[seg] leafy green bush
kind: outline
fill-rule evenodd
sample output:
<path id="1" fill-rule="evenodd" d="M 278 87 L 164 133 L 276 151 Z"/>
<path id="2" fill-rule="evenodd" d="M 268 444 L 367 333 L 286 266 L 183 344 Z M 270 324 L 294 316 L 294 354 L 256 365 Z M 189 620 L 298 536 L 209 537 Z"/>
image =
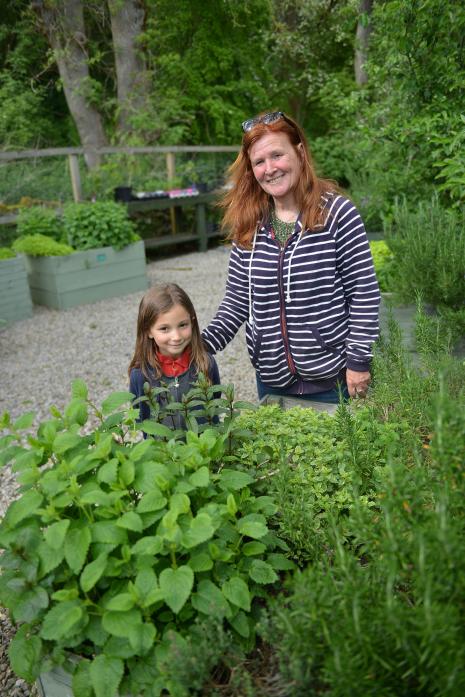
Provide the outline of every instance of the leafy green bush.
<path id="1" fill-rule="evenodd" d="M 386 292 L 393 290 L 393 283 L 392 276 L 394 264 L 394 256 L 384 240 L 374 240 L 369 242 L 373 259 L 375 270 L 379 285 L 381 291 Z"/>
<path id="2" fill-rule="evenodd" d="M 293 408 L 285 411 L 274 405 L 261 407 L 255 412 L 242 414 L 237 424 L 251 432 L 250 439 L 236 449 L 235 454 L 242 466 L 248 469 L 251 465 L 261 474 L 260 483 L 264 490 L 280 502 L 280 509 L 276 518 L 279 533 L 289 545 L 291 555 L 299 562 L 317 559 L 326 552 L 328 544 L 327 536 L 328 522 L 333 519 L 343 520 L 352 504 L 354 487 L 358 490 L 365 505 L 372 505 L 370 489 L 371 474 L 374 463 L 383 464 L 389 449 L 395 449 L 401 441 L 404 424 L 380 424 L 362 409 L 352 415 L 346 406 L 340 406 L 336 417 L 310 409 Z"/>
<path id="3" fill-rule="evenodd" d="M 7 259 L 14 258 L 16 255 L 14 251 L 12 249 L 4 247 L 0 247 L 0 260 L 3 259 Z"/>
<path id="4" fill-rule="evenodd" d="M 64 241 L 63 237 L 64 232 L 62 219 L 57 214 L 56 210 L 40 206 L 33 206 L 19 209 L 17 221 L 17 232 L 19 237 L 23 237 L 38 234 L 49 237 L 60 242 Z"/>
<path id="5" fill-rule="evenodd" d="M 456 308 L 463 306 L 465 295 L 465 211 L 444 209 L 439 203 L 436 196 L 429 202 L 424 202 L 413 208 L 405 201 L 396 204 L 392 223 L 386 225 L 386 240 L 395 257 L 393 272 L 395 279 L 396 292 L 405 299 L 411 301 L 419 292 L 425 302 Z"/>
<path id="6" fill-rule="evenodd" d="M 280 654 L 280 675 L 289 697 L 320 693 L 334 697 L 357 695 L 409 697 L 413 694 L 459 697 L 465 689 L 465 632 L 463 620 L 465 564 L 463 545 L 465 514 L 465 481 L 463 475 L 463 454 L 465 450 L 465 392 L 457 403 L 441 389 L 438 394 L 428 461 L 418 456 L 414 465 L 407 467 L 401 459 L 394 458 L 385 466 L 374 470 L 373 484 L 378 505 L 370 509 L 354 499 L 343 533 L 336 524 L 332 530 L 334 556 L 309 567 L 289 582 L 286 594 L 276 598 L 262 633 Z M 350 533 L 351 546 L 343 543 L 347 529 Z"/>
<path id="7" fill-rule="evenodd" d="M 133 242 L 137 241 L 139 237 L 134 231 L 133 223 L 129 220 L 126 207 L 110 200 L 100 202 L 67 204 L 64 208 L 63 215 L 65 230 L 69 243 L 77 249 L 82 250 L 111 246 L 116 249 L 121 249 Z"/>
<path id="8" fill-rule="evenodd" d="M 98 409 L 91 404 L 83 381 L 73 382 L 73 398 L 62 414 L 53 408 L 53 418 L 39 425 L 36 436 L 24 438 L 21 431 L 30 428 L 35 415 L 28 413 L 13 423 L 5 413 L 0 426 L 11 432 L 0 440 L 0 463 L 11 462 L 21 487 L 21 496 L 10 505 L 0 527 L 0 544 L 5 550 L 1 558 L 0 600 L 21 626 L 8 650 L 14 672 L 30 681 L 52 664 L 62 663 L 70 651 L 83 657 L 73 675 L 74 694 L 115 697 L 116 693 L 158 696 L 166 689 L 173 695 L 185 694 L 177 681 L 175 665 L 167 676 L 167 661 L 175 646 L 195 641 L 195 620 L 226 622 L 235 641 L 253 645 L 258 602 L 266 586 L 278 580 L 277 571 L 293 566 L 281 552 L 287 546 L 269 530 L 268 522 L 278 508 L 269 496 L 254 495 L 255 477 L 228 467 L 229 445 L 236 429 L 230 417 L 236 411 L 231 392 L 215 404 L 226 413 L 225 421 L 216 428 L 204 423 L 202 432 L 175 432 L 153 419 L 137 424 L 138 408 L 121 409 L 133 398 L 129 392 L 111 394 Z M 83 433 L 90 407 L 101 425 Z M 202 387 L 194 389 L 195 405 L 202 403 Z M 208 411 L 210 398 L 206 387 L 203 401 Z M 141 431 L 157 436 L 140 441 Z"/>
<path id="9" fill-rule="evenodd" d="M 14 241 L 13 248 L 16 252 L 23 253 L 32 256 L 62 256 L 72 254 L 75 250 L 67 244 L 61 243 L 47 236 L 39 234 L 33 234 L 21 237 Z"/>

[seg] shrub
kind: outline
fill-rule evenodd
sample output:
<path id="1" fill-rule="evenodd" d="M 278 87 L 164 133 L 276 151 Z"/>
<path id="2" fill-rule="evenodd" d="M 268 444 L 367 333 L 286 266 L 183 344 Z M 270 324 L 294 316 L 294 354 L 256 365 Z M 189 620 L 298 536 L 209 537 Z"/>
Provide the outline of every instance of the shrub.
<path id="1" fill-rule="evenodd" d="M 465 385 L 465 362 L 458 360 L 449 352 L 457 337 L 457 328 L 463 326 L 464 318 L 460 313 L 453 312 L 455 323 L 451 319 L 442 320 L 442 314 L 437 317 L 427 317 L 420 302 L 415 319 L 416 326 L 417 352 L 416 356 L 408 352 L 403 344 L 402 333 L 392 314 L 388 317 L 388 326 L 375 347 L 372 365 L 373 383 L 367 402 L 376 419 L 392 423 L 406 423 L 403 439 L 412 443 L 428 434 L 431 429 L 433 398 L 439 389 L 439 373 L 441 373 L 448 392 L 453 396 L 458 396 Z"/>
<path id="2" fill-rule="evenodd" d="M 237 424 L 251 432 L 250 440 L 236 448 L 235 455 L 244 468 L 252 467 L 261 473 L 260 483 L 264 490 L 280 502 L 280 509 L 276 518 L 279 533 L 286 541 L 295 560 L 302 562 L 317 559 L 328 550 L 327 532 L 329 520 L 343 520 L 352 504 L 354 487 L 359 491 L 365 505 L 371 506 L 370 484 L 372 469 L 376 463 L 381 464 L 385 461 L 386 451 L 400 445 L 403 426 L 398 424 L 379 424 L 362 408 L 352 415 L 346 406 L 340 406 L 336 416 L 298 407 L 283 411 L 276 405 L 262 407 L 252 413 L 242 414 Z"/>
<path id="3" fill-rule="evenodd" d="M 39 234 L 31 234 L 17 239 L 13 244 L 13 249 L 17 252 L 26 254 L 32 256 L 62 256 L 72 254 L 75 250 L 67 244 L 61 243 L 47 236 Z"/>
<path id="4" fill-rule="evenodd" d="M 4 247 L 0 247 L 0 260 L 3 259 L 7 259 L 14 258 L 16 255 L 14 251 L 12 249 Z"/>
<path id="5" fill-rule="evenodd" d="M 36 436 L 23 439 L 22 430 L 31 428 L 34 414 L 26 414 L 13 423 L 5 413 L 0 426 L 10 431 L 0 442 L 0 463 L 12 462 L 21 486 L 21 496 L 10 505 L 0 527 L 0 544 L 5 550 L 1 558 L 0 599 L 21 626 L 10 646 L 10 661 L 15 672 L 30 681 L 53 664 L 61 664 L 70 651 L 83 657 L 73 675 L 74 694 L 115 697 L 118 691 L 138 695 L 183 694 L 174 667 L 167 676 L 167 660 L 190 642 L 199 642 L 196 620 L 201 624 L 209 620 L 227 623 L 229 635 L 251 647 L 259 609 L 257 599 L 264 595 L 264 588 L 278 580 L 277 570 L 291 566 L 280 550 L 286 546 L 267 526 L 277 508 L 271 498 L 254 494 L 255 477 L 228 467 L 228 447 L 235 428 L 228 416 L 235 412 L 232 393 L 215 403 L 227 416 L 217 428 L 206 423 L 196 432 L 176 432 L 153 420 L 137 423 L 138 408 L 122 409 L 134 396 L 126 392 L 111 394 L 98 409 L 90 403 L 84 382 L 73 382 L 73 398 L 62 414 L 53 408 L 53 418 L 39 425 Z M 212 408 L 208 385 L 194 389 L 193 408 L 203 401 L 207 410 Z M 82 433 L 91 407 L 100 425 Z M 205 661 L 206 670 L 216 658 L 214 650 Z M 141 430 L 156 437 L 140 441 Z M 182 674 L 193 676 L 193 665 Z"/>
<path id="6" fill-rule="evenodd" d="M 124 205 L 109 201 L 101 202 L 67 204 L 64 208 L 63 215 L 65 230 L 69 243 L 77 249 L 82 250 L 111 246 L 116 249 L 121 249 L 140 238 L 135 234 L 133 223 L 129 220 L 126 207 Z"/>
<path id="7" fill-rule="evenodd" d="M 380 289 L 383 292 L 388 292 L 394 290 L 393 276 L 394 260 L 393 254 L 387 245 L 383 240 L 374 240 L 369 242 L 376 274 Z"/>
<path id="8" fill-rule="evenodd" d="M 22 237 L 39 234 L 53 239 L 60 242 L 64 241 L 63 236 L 64 232 L 62 219 L 57 215 L 56 210 L 47 208 L 42 206 L 33 206 L 19 209 L 17 221 L 17 231 L 18 237 Z"/>
<path id="9" fill-rule="evenodd" d="M 396 290 L 402 298 L 408 301 L 414 299 L 416 294 L 420 293 L 424 301 L 457 309 L 463 305 L 465 294 L 465 221 L 464 212 L 459 210 L 445 210 L 439 203 L 436 196 L 429 202 L 423 202 L 413 208 L 405 201 L 395 206 L 392 223 L 386 226 L 386 240 L 395 257 L 394 273 Z"/>
<path id="10" fill-rule="evenodd" d="M 465 689 L 465 632 L 463 620 L 465 564 L 463 541 L 465 518 L 465 481 L 463 475 L 463 455 L 465 448 L 465 393 L 458 402 L 439 389 L 428 463 L 418 456 L 414 466 L 406 467 L 401 459 L 393 458 L 385 467 L 375 468 L 373 481 L 378 505 L 371 509 L 359 504 L 355 496 L 343 534 L 337 524 L 332 529 L 334 558 L 321 560 L 290 580 L 286 591 L 273 602 L 267 621 L 262 624 L 262 632 L 279 653 L 281 679 L 290 697 L 308 694 L 323 694 L 338 697 L 357 695 L 409 697 L 413 694 L 459 697 Z M 344 533 L 349 529 L 351 545 L 344 544 Z"/>

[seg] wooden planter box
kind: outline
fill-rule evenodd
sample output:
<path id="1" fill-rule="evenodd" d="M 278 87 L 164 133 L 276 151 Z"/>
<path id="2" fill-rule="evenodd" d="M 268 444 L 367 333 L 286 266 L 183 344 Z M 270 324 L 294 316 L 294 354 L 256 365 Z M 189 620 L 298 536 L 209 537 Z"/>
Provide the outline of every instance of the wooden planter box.
<path id="1" fill-rule="evenodd" d="M 72 675 L 60 667 L 56 667 L 51 671 L 40 675 L 36 683 L 38 690 L 39 697 L 73 697 L 72 684 Z"/>
<path id="2" fill-rule="evenodd" d="M 61 667 L 56 667 L 49 672 L 42 673 L 36 681 L 36 685 L 39 697 L 80 697 L 73 694 L 72 685 L 72 675 Z M 129 694 L 122 697 L 131 697 Z"/>
<path id="3" fill-rule="evenodd" d="M 26 270 L 23 257 L 18 256 L 14 258 L 0 260 L 0 322 L 9 324 L 11 322 L 32 316 L 32 305 Z"/>
<path id="4" fill-rule="evenodd" d="M 66 309 L 79 305 L 145 290 L 149 284 L 147 280 L 144 242 L 140 240 L 118 251 L 108 247 L 77 252 L 67 256 L 51 257 L 37 257 L 25 256 L 29 284 L 33 303 L 57 309 Z"/>

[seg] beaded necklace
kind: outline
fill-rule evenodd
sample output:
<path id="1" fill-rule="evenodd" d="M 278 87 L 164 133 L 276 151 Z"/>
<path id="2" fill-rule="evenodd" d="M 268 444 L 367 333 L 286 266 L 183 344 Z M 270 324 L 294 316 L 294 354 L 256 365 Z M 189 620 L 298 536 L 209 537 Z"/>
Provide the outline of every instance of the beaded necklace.
<path id="1" fill-rule="evenodd" d="M 276 214 L 275 209 L 273 208 L 270 215 L 271 224 L 276 237 L 282 245 L 284 245 L 289 236 L 294 232 L 295 228 L 295 222 L 285 222 L 279 219 Z"/>

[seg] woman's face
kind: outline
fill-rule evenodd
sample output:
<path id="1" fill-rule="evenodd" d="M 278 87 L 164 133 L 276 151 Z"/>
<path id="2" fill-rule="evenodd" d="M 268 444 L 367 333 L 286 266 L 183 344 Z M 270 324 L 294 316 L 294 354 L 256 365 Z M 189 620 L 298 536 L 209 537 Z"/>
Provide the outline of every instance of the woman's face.
<path id="1" fill-rule="evenodd" d="M 300 142 L 296 149 L 291 143 L 287 134 L 280 132 L 275 132 L 264 135 L 252 145 L 249 151 L 249 157 L 255 178 L 265 192 L 272 196 L 274 200 L 284 205 L 295 205 L 294 191 L 302 171 L 302 146 Z"/>

